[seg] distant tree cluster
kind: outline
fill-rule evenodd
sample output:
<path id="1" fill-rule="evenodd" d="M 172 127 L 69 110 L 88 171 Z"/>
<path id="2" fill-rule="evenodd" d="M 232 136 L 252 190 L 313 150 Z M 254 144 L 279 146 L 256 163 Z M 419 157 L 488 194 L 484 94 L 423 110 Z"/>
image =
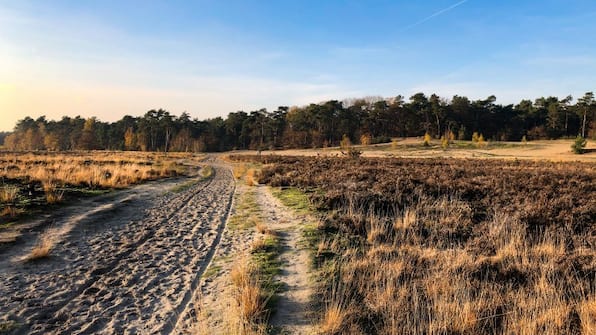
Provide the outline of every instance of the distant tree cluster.
<path id="1" fill-rule="evenodd" d="M 340 145 L 341 140 L 353 143 L 371 144 L 390 141 L 392 137 L 422 136 L 426 134 L 435 138 L 472 139 L 474 133 L 488 140 L 507 141 L 550 139 L 565 137 L 596 137 L 596 103 L 593 92 L 588 92 L 573 104 L 571 95 L 563 99 L 555 97 L 539 98 L 534 101 L 524 100 L 515 105 L 497 105 L 495 96 L 473 101 L 464 96 L 454 96 L 450 99 L 445 99 L 433 94 L 429 97 L 422 93 L 413 94 L 407 102 L 402 95 L 390 99 L 374 98 L 354 99 L 342 101 L 332 100 L 326 102 L 299 107 L 280 107 L 271 113 L 265 109 L 249 112 L 240 111 L 229 114 L 225 119 L 220 117 L 204 120 L 191 119 L 187 112 L 178 117 L 162 109 L 149 111 L 141 117 L 124 116 L 121 120 L 112 123 L 102 122 L 95 118 L 65 117 L 58 121 L 49 121 L 44 117 L 34 119 L 27 117 L 17 123 L 12 134 L 2 134 L 5 148 L 13 150 L 92 150 L 97 149 L 159 151 L 222 151 L 236 149 L 308 148 Z"/>
<path id="2" fill-rule="evenodd" d="M 0 132 L 0 143 L 4 143 L 4 139 L 9 135 L 10 135 L 10 132 Z"/>

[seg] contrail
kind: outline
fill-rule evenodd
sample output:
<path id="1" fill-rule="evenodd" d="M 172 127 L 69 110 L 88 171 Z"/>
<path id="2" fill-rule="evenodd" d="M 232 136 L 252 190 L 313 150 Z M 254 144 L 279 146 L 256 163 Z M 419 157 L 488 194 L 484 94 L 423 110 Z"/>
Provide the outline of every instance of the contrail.
<path id="1" fill-rule="evenodd" d="M 451 10 L 469 1 L 470 0 L 462 0 L 448 7 L 438 11 L 427 17 L 402 29 L 402 31 L 404 31 L 408 30 L 425 22 L 446 12 Z"/>

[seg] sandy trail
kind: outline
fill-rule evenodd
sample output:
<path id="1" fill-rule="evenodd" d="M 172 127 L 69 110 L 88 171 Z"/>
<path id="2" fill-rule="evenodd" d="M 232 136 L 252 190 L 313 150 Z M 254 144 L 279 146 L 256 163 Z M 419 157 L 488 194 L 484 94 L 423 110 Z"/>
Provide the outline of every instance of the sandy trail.
<path id="1" fill-rule="evenodd" d="M 175 329 L 175 334 L 230 334 L 234 333 L 234 312 L 233 287 L 231 283 L 230 272 L 235 263 L 246 257 L 257 234 L 253 227 L 233 227 L 226 225 L 213 259 L 205 276 L 201 277 L 200 288 L 183 313 Z M 244 214 L 245 209 L 238 209 L 238 203 L 244 201 L 248 197 L 254 197 L 253 188 L 240 184 L 237 187 L 234 202 L 230 215 Z"/>
<path id="2" fill-rule="evenodd" d="M 253 214 L 269 228 L 277 233 L 281 240 L 283 251 L 281 256 L 282 272 L 277 279 L 284 283 L 285 288 L 281 292 L 270 321 L 275 334 L 314 334 L 311 303 L 312 289 L 308 278 L 309 268 L 308 252 L 300 243 L 302 236 L 301 228 L 308 219 L 295 213 L 277 200 L 266 186 L 251 187 L 239 184 L 237 195 L 238 199 L 237 204 L 242 203 L 248 198 L 256 200 Z M 230 272 L 235 262 L 249 256 L 246 252 L 251 249 L 252 242 L 261 237 L 254 227 L 236 228 L 227 225 L 217 251 L 209 275 L 202 278 L 200 301 L 193 301 L 191 316 L 186 316 L 178 328 L 177 334 L 188 334 L 192 328 L 196 334 L 233 334 L 238 320 L 234 318 L 234 304 Z M 235 208 L 232 215 L 243 215 L 247 209 Z"/>
<path id="3" fill-rule="evenodd" d="M 285 284 L 285 288 L 279 295 L 275 313 L 270 321 L 272 326 L 281 330 L 280 334 L 287 334 L 306 335 L 314 333 L 311 303 L 312 288 L 308 276 L 310 270 L 308 252 L 301 243 L 302 237 L 302 228 L 306 219 L 297 215 L 273 196 L 267 187 L 259 185 L 257 196 L 258 204 L 262 210 L 264 219 L 272 230 L 278 232 L 283 249 L 281 256 L 282 266 L 282 272 L 278 279 Z"/>
<path id="4" fill-rule="evenodd" d="M 26 263 L 19 260 L 33 245 L 35 238 L 22 238 L 28 242 L 15 244 L 1 251 L 0 274 L 0 322 L 16 321 L 15 334 L 171 334 L 178 320 L 187 308 L 198 286 L 199 279 L 213 256 L 220 239 L 232 204 L 235 183 L 228 168 L 212 163 L 214 174 L 209 180 L 197 183 L 183 192 L 163 194 L 164 188 L 139 188 L 102 201 L 79 204 L 74 214 L 64 213 L 55 217 L 56 244 L 50 258 Z M 31 234 L 40 234 L 34 230 Z"/>

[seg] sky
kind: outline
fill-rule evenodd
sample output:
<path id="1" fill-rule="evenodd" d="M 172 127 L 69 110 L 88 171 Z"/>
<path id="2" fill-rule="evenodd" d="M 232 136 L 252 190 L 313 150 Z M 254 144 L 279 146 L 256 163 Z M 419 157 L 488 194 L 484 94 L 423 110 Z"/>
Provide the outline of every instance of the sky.
<path id="1" fill-rule="evenodd" d="M 507 104 L 549 95 L 581 97 L 586 91 L 596 91 L 596 4 L 595 0 L 499 0 L 366 1 L 300 0 L 254 1 L 250 0 L 144 1 L 62 1 L 0 0 L 0 131 L 9 131 L 23 117 L 59 119 L 63 116 L 97 117 L 103 121 L 115 121 L 126 115 L 140 116 L 150 109 L 163 108 L 176 115 L 186 112 L 199 119 L 221 116 L 240 110 L 275 109 L 279 106 L 303 105 L 328 100 L 374 96 L 393 97 L 400 94 L 406 97 L 418 92 L 449 98 L 456 94 L 479 100 L 495 94 L 498 103 Z"/>

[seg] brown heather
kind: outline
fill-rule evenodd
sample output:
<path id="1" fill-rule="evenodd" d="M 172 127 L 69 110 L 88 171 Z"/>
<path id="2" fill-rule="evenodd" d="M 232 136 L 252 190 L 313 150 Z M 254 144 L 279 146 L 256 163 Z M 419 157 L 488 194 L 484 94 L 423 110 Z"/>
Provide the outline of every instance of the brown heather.
<path id="1" fill-rule="evenodd" d="M 260 157 L 261 162 L 274 164 L 263 168 L 259 182 L 275 186 L 293 186 L 308 192 L 312 202 L 325 216 L 318 230 L 320 237 L 313 255 L 319 280 L 317 284 L 320 310 L 320 329 L 326 334 L 594 334 L 596 328 L 596 169 L 593 164 L 485 160 L 405 159 L 364 159 L 354 160 L 322 158 Z"/>

